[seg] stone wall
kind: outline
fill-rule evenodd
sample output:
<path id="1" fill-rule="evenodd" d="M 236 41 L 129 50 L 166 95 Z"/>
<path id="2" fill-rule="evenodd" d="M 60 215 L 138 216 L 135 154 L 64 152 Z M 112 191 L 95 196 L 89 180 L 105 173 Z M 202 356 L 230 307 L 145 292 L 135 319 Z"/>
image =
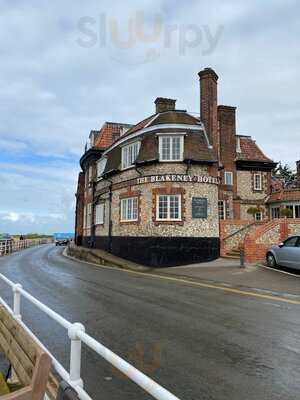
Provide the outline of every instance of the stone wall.
<path id="1" fill-rule="evenodd" d="M 201 183 L 188 183 L 168 182 L 160 183 L 159 182 L 136 185 L 121 189 L 113 190 L 112 197 L 112 236 L 162 236 L 203 237 L 219 237 L 218 205 L 218 189 L 217 185 Z M 178 223 L 162 223 L 154 221 L 153 214 L 155 210 L 155 201 L 154 192 L 159 189 L 163 189 L 179 191 L 182 190 L 183 204 L 182 210 L 184 222 L 182 224 Z M 130 222 L 124 223 L 120 222 L 120 199 L 127 195 L 137 195 L 139 198 L 139 220 L 136 222 Z M 187 174 L 187 168 L 185 165 L 172 163 L 145 167 L 141 170 L 143 175 L 170 174 Z M 208 219 L 203 219 L 192 218 L 192 197 L 206 197 L 208 201 Z M 96 225 L 96 236 L 108 236 L 109 214 L 108 192 L 99 196 L 99 200 L 105 202 L 105 225 Z M 134 169 L 130 169 L 120 173 L 111 179 L 112 184 L 136 178 L 142 176 Z M 192 166 L 188 171 L 188 175 L 209 175 L 208 167 Z M 97 184 L 97 190 L 100 191 L 108 186 L 108 182 L 103 180 Z"/>
<path id="2" fill-rule="evenodd" d="M 243 246 L 245 236 L 258 225 L 254 222 L 250 222 L 247 220 L 224 220 L 220 222 L 220 244 L 221 248 L 220 250 L 221 256 L 225 256 L 230 250 L 239 248 L 239 247 Z"/>

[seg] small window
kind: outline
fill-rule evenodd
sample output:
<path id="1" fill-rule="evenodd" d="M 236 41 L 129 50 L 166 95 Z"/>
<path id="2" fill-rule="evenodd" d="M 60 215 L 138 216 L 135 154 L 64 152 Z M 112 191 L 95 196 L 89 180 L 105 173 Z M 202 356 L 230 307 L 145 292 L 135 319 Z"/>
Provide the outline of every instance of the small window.
<path id="1" fill-rule="evenodd" d="M 261 191 L 262 189 L 262 175 L 260 174 L 254 174 L 254 190 L 257 191 Z"/>
<path id="2" fill-rule="evenodd" d="M 258 221 L 262 221 L 262 212 L 257 212 L 255 215 L 255 220 Z"/>
<path id="3" fill-rule="evenodd" d="M 132 197 L 130 198 L 126 198 L 121 200 L 121 221 L 124 222 L 137 221 L 138 219 L 138 198 L 136 197 Z"/>
<path id="4" fill-rule="evenodd" d="M 221 200 L 223 201 L 219 201 L 218 204 L 219 218 L 220 220 L 224 220 L 226 217 L 226 205 L 225 201 Z"/>
<path id="5" fill-rule="evenodd" d="M 229 171 L 225 171 L 224 174 L 224 181 L 225 185 L 233 185 L 233 173 Z"/>
<path id="6" fill-rule="evenodd" d="M 181 161 L 183 160 L 183 156 L 184 138 L 182 135 L 170 136 L 172 135 L 167 135 L 165 136 L 159 136 L 159 149 L 160 161 Z"/>
<path id="7" fill-rule="evenodd" d="M 140 142 L 136 142 L 125 146 L 122 148 L 122 169 L 128 168 L 134 164 L 139 152 L 140 146 Z"/>
<path id="8" fill-rule="evenodd" d="M 100 203 L 102 204 L 97 204 L 95 210 L 95 225 L 104 224 L 104 203 Z"/>
<path id="9" fill-rule="evenodd" d="M 157 208 L 156 219 L 160 221 L 174 221 L 181 220 L 181 195 L 158 195 L 157 198 Z"/>
<path id="10" fill-rule="evenodd" d="M 97 163 L 97 177 L 100 178 L 104 171 L 106 166 L 107 158 L 105 157 L 101 158 Z"/>

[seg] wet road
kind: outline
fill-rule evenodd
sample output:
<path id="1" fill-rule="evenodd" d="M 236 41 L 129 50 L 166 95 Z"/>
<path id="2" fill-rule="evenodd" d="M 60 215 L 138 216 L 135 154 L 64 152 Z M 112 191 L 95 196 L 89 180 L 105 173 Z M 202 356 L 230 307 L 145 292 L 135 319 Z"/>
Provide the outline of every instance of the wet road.
<path id="1" fill-rule="evenodd" d="M 85 324 L 87 332 L 115 352 L 133 363 L 180 398 L 188 400 L 236 400 L 299 399 L 300 388 L 300 306 L 261 298 L 253 298 L 207 288 L 194 287 L 189 284 L 132 274 L 118 270 L 100 268 L 67 259 L 61 255 L 62 249 L 49 244 L 20 252 L 8 257 L 0 258 L 0 272 L 15 281 L 22 283 L 24 288 L 32 294 L 71 321 Z M 83 356 L 83 376 L 86 388 L 94 399 L 127 400 L 151 399 L 148 395 L 127 379 L 121 376 L 90 350 L 85 349 Z M 69 350 L 66 331 L 23 300 L 23 319 L 61 362 L 67 367 Z M 1 295 L 11 303 L 6 285 L 0 282 Z"/>

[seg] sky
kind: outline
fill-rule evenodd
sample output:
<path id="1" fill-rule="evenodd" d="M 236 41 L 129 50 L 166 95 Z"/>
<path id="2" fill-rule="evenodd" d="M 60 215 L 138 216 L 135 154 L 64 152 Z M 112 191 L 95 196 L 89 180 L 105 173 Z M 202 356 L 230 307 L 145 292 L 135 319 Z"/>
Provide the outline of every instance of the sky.
<path id="1" fill-rule="evenodd" d="M 294 167 L 295 161 L 299 159 L 300 119 L 299 73 L 300 69 L 300 2 L 295 0 L 242 1 L 190 0 L 179 2 L 169 0 L 89 1 L 0 0 L 0 231 L 13 234 L 30 232 L 49 233 L 74 230 L 75 192 L 80 159 L 90 130 L 99 129 L 105 121 L 135 123 L 154 112 L 154 99 L 159 96 L 177 99 L 177 108 L 199 113 L 199 85 L 197 73 L 205 67 L 213 67 L 219 76 L 218 95 L 219 104 L 237 106 L 237 133 L 252 135 L 269 157 Z"/>

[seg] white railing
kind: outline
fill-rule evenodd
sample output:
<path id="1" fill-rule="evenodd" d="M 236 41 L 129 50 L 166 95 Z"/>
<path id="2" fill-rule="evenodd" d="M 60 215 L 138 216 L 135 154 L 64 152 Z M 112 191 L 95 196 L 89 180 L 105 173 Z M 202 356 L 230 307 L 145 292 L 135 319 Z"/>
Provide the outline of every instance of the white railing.
<path id="1" fill-rule="evenodd" d="M 0 240 L 0 256 L 7 255 L 20 250 L 30 247 L 43 244 L 50 243 L 54 240 L 51 239 L 26 239 L 22 240 Z"/>
<path id="2" fill-rule="evenodd" d="M 86 333 L 83 325 L 79 323 L 71 323 L 35 298 L 22 288 L 22 285 L 11 281 L 0 273 L 0 278 L 11 287 L 13 295 L 13 310 L 8 306 L 4 300 L 0 297 L 0 303 L 4 305 L 33 338 L 37 341 L 50 356 L 52 360 L 52 364 L 57 373 L 75 389 L 80 399 L 85 400 L 93 400 L 83 388 L 83 381 L 81 377 L 81 346 L 82 342 L 92 349 L 112 365 L 151 395 L 158 400 L 179 400 L 178 398 L 137 369 L 90 336 Z M 55 321 L 67 330 L 69 338 L 71 342 L 70 351 L 70 359 L 69 372 L 63 367 L 31 331 L 21 320 L 21 297 L 24 297 Z"/>

